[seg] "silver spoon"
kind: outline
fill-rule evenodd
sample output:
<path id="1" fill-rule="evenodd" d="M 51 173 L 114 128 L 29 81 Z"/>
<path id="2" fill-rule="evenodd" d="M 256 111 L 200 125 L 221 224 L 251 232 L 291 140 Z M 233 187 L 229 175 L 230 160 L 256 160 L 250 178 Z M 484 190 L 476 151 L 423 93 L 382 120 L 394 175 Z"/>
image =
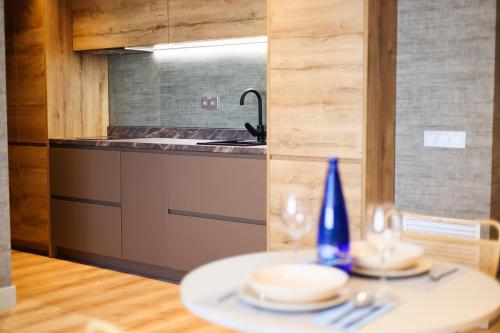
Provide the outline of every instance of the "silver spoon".
<path id="1" fill-rule="evenodd" d="M 342 313 L 338 315 L 333 319 L 331 320 L 330 324 L 334 324 L 342 318 L 347 316 L 353 312 L 359 309 L 367 307 L 373 304 L 374 300 L 374 296 L 370 293 L 363 291 L 361 291 L 356 294 L 353 299 L 353 306 Z"/>

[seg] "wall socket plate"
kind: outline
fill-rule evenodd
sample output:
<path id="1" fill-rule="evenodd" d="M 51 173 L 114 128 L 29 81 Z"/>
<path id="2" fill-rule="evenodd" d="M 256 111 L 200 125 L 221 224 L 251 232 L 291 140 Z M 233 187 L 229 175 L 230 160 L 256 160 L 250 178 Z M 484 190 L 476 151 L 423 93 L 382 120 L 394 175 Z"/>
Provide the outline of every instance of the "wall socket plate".
<path id="1" fill-rule="evenodd" d="M 447 148 L 464 149 L 466 146 L 466 132 L 462 131 L 444 131 L 424 130 L 424 147 L 432 147 Z"/>
<path id="2" fill-rule="evenodd" d="M 202 109 L 211 110 L 218 110 L 219 108 L 219 100 L 220 100 L 219 96 L 205 96 L 201 97 L 201 105 Z"/>

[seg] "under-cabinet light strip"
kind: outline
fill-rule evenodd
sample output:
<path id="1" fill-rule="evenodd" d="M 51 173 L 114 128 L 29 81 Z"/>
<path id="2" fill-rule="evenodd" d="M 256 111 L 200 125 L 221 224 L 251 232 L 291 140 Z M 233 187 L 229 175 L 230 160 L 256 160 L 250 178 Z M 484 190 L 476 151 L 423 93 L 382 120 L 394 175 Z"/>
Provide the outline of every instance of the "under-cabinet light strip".
<path id="1" fill-rule="evenodd" d="M 158 44 L 151 46 L 125 47 L 126 50 L 132 50 L 150 52 L 170 50 L 175 49 L 198 48 L 206 47 L 223 46 L 234 45 L 257 44 L 263 44 L 267 43 L 267 36 L 256 36 L 254 37 L 236 38 L 213 40 L 200 41 L 186 42 L 174 43 L 162 44 Z"/>

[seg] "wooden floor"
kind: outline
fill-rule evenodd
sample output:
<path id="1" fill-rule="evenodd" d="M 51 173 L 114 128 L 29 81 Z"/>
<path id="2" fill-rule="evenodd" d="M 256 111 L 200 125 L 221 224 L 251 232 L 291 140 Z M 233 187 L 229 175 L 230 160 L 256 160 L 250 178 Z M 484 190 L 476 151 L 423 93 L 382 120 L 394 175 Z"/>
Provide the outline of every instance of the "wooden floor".
<path id="1" fill-rule="evenodd" d="M 21 252 L 13 251 L 13 282 L 17 289 L 18 302 L 16 308 L 5 314 L 0 316 L 0 332 L 31 332 L 35 333 L 54 332 L 164 332 L 226 333 L 230 331 L 214 326 L 195 317 L 183 308 L 179 300 L 179 287 L 174 284 L 74 263 Z M 92 327 L 103 327 L 109 330 L 87 328 Z"/>
<path id="2" fill-rule="evenodd" d="M 174 284 L 74 263 L 21 252 L 13 251 L 13 283 L 17 286 L 18 305 L 8 313 L 0 316 L 0 332 L 31 332 L 35 333 L 56 332 L 114 333 L 121 332 L 155 332 L 178 333 L 182 332 L 207 333 L 227 333 L 231 331 L 212 325 L 195 317 L 183 308 L 179 300 L 179 287 Z M 473 333 L 500 333 L 500 321 L 489 330 L 478 330 Z"/>

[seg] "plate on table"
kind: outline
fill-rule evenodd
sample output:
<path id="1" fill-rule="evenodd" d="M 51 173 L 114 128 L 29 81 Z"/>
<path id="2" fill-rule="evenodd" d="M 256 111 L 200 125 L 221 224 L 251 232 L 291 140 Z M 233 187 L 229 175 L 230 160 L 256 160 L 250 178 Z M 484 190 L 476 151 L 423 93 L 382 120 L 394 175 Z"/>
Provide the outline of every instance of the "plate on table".
<path id="1" fill-rule="evenodd" d="M 293 303 L 303 302 L 317 302 L 322 300 L 331 299 L 347 284 L 349 277 L 345 272 L 336 268 L 313 264 L 307 264 L 299 263 L 297 264 L 286 264 L 263 267 L 251 273 L 248 279 L 247 283 L 256 293 L 274 301 Z"/>
<path id="2" fill-rule="evenodd" d="M 384 276 L 388 278 L 403 278 L 412 277 L 424 274 L 429 272 L 432 267 L 432 261 L 421 256 L 416 262 L 414 266 L 409 267 L 402 269 L 392 269 L 384 270 L 367 268 L 354 265 L 352 267 L 351 272 L 358 275 L 377 278 Z"/>
<path id="3" fill-rule="evenodd" d="M 240 288 L 238 292 L 239 297 L 245 302 L 256 307 L 268 310 L 287 312 L 299 312 L 316 311 L 321 310 L 345 303 L 351 299 L 352 294 L 346 290 L 340 292 L 330 298 L 318 301 L 306 302 L 291 302 L 275 301 L 267 298 L 259 294 L 250 286 L 247 285 Z"/>
<path id="4" fill-rule="evenodd" d="M 380 255 L 374 251 L 366 241 L 356 241 L 351 244 L 350 253 L 353 259 L 354 265 L 368 269 L 383 270 L 400 270 L 416 266 L 418 261 L 423 255 L 423 250 L 420 246 L 413 244 L 401 242 L 397 244 L 395 249 L 388 259 L 388 261 L 383 264 L 381 262 Z"/>

